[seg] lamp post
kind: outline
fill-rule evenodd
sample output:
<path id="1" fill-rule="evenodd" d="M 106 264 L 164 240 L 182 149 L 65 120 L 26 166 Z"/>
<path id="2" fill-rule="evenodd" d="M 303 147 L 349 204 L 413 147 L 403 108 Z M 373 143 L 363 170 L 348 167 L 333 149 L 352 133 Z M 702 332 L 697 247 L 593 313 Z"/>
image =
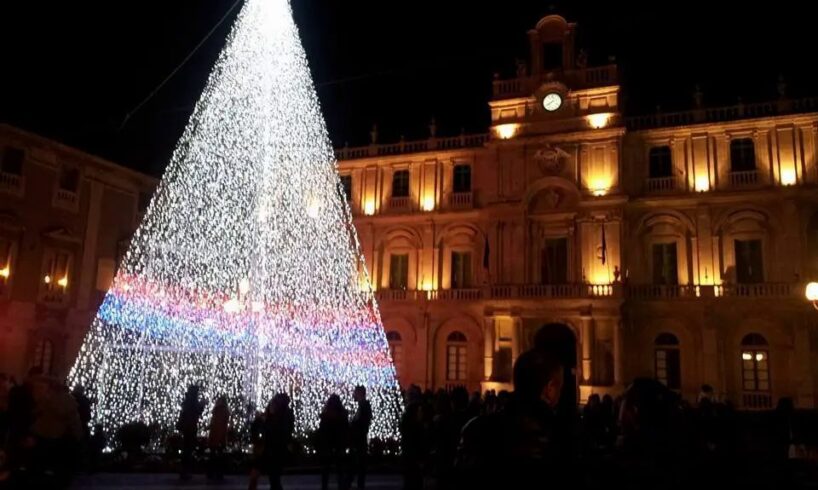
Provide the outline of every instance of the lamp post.
<path id="1" fill-rule="evenodd" d="M 818 310 L 818 282 L 810 282 L 806 285 L 805 292 L 805 296 L 807 300 L 811 302 L 814 307 Z"/>

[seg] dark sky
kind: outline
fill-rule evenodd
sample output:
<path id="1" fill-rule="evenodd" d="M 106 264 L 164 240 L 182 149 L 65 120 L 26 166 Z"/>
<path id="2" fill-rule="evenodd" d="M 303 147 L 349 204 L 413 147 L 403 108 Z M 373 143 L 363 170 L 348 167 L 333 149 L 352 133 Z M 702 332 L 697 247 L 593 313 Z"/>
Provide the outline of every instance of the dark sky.
<path id="1" fill-rule="evenodd" d="M 425 137 L 429 119 L 435 115 L 441 134 L 484 131 L 487 125 L 492 73 L 513 74 L 515 58 L 527 57 L 526 31 L 543 15 L 555 11 L 579 23 L 579 44 L 589 52 L 591 64 L 601 64 L 614 54 L 622 71 L 626 113 L 687 108 L 696 82 L 701 84 L 708 105 L 774 98 L 777 76 L 783 74 L 793 95 L 818 95 L 818 75 L 813 73 L 816 22 L 794 1 L 779 1 L 762 7 L 719 7 L 716 1 L 630 3 L 620 2 L 587 2 L 416 0 L 291 0 L 334 144 L 365 145 L 372 122 L 378 122 L 382 141 Z M 186 122 L 233 20 L 231 15 L 169 83 L 123 125 L 124 117 L 167 76 L 232 6 L 235 0 L 124 0 L 100 2 L 80 1 L 0 0 L 0 119 L 140 170 L 160 174 Z"/>

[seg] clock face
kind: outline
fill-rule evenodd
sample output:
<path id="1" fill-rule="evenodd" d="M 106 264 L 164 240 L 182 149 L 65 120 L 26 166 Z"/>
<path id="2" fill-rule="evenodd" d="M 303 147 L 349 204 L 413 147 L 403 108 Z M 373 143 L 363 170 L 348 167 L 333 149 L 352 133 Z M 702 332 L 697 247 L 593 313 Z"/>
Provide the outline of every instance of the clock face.
<path id="1" fill-rule="evenodd" d="M 561 95 L 555 92 L 552 92 L 545 95 L 542 103 L 545 110 L 551 112 L 555 111 L 561 107 L 562 103 L 562 99 Z"/>

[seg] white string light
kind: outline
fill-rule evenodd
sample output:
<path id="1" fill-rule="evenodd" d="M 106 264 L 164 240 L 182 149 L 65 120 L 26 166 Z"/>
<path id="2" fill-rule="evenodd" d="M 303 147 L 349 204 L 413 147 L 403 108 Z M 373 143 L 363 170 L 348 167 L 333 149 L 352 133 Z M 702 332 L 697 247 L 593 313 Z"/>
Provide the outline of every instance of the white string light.
<path id="1" fill-rule="evenodd" d="M 374 407 L 371 437 L 397 438 L 401 399 L 383 328 L 371 288 L 360 292 L 359 277 L 369 281 L 337 172 L 336 163 L 288 0 L 246 0 L 118 273 L 94 321 L 70 375 L 70 383 L 88 386 L 97 398 L 93 420 L 109 430 L 136 420 L 172 429 L 188 384 L 199 384 L 209 401 L 226 394 L 237 421 L 247 399 L 261 406 L 279 390 L 290 393 L 300 434 L 316 428 L 323 403 L 331 393 L 338 393 L 352 409 L 351 389 L 358 384 L 366 386 Z"/>

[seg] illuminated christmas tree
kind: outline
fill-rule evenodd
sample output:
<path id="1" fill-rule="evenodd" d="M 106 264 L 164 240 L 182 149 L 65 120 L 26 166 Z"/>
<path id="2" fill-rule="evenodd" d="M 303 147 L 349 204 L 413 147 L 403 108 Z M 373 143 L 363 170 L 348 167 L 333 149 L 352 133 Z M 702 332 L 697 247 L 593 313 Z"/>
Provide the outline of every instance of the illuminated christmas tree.
<path id="1" fill-rule="evenodd" d="M 142 222 L 82 346 L 68 380 L 92 389 L 97 401 L 93 420 L 109 429 L 138 420 L 172 429 L 187 385 L 198 384 L 211 402 L 222 393 L 228 397 L 237 418 L 248 400 L 262 408 L 275 392 L 286 391 L 293 400 L 299 434 L 315 428 L 324 402 L 331 393 L 339 393 L 350 407 L 353 386 L 366 385 L 375 416 L 370 437 L 396 438 L 401 401 L 388 346 L 336 170 L 335 159 L 288 0 L 246 0 Z"/>

